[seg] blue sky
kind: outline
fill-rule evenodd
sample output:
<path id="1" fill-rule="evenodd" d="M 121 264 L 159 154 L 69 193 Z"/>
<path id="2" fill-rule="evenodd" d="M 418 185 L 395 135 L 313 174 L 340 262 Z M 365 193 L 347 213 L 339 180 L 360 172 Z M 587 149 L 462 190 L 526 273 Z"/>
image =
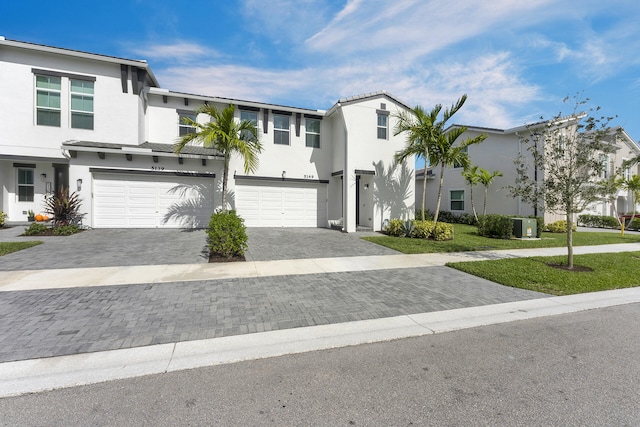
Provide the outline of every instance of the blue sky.
<path id="1" fill-rule="evenodd" d="M 439 103 L 450 105 L 465 92 L 469 98 L 452 122 L 478 126 L 507 128 L 573 111 L 561 99 L 581 91 L 607 115 L 619 116 L 612 124 L 623 126 L 634 140 L 640 139 L 640 4 L 635 0 L 604 1 L 582 0 L 458 0 L 454 2 L 423 0 L 270 0 L 206 1 L 144 0 L 107 2 L 67 1 L 53 3 L 36 0 L 29 2 L 10 1 L 3 4 L 0 20 L 0 35 L 13 39 L 135 59 L 146 59 L 163 87 L 177 91 L 252 100 L 317 109 L 328 109 L 340 98 L 384 89 L 412 106 L 419 104 L 427 108 Z"/>

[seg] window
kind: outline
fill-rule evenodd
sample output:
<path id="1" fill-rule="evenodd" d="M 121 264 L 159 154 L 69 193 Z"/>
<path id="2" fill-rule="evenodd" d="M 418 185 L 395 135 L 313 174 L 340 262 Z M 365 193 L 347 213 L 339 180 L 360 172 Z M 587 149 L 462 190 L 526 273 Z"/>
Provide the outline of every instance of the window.
<path id="1" fill-rule="evenodd" d="M 250 121 L 253 125 L 257 127 L 258 123 L 258 112 L 253 111 L 241 110 L 240 113 L 240 120 L 243 121 Z M 243 131 L 241 136 L 243 139 L 247 139 L 251 137 L 251 134 L 247 131 Z"/>
<path id="2" fill-rule="evenodd" d="M 290 120 L 289 116 L 279 115 L 274 115 L 274 143 L 282 145 L 289 145 L 290 124 Z"/>
<path id="3" fill-rule="evenodd" d="M 464 165 L 462 163 L 458 162 L 454 162 L 454 168 L 462 168 Z M 468 155 L 468 147 L 466 147 L 460 151 L 466 155 Z"/>
<path id="4" fill-rule="evenodd" d="M 306 147 L 320 148 L 320 120 L 314 119 L 306 118 L 306 122 L 305 126 L 306 130 Z"/>
<path id="5" fill-rule="evenodd" d="M 71 108 L 71 127 L 77 129 L 83 129 L 94 130 L 94 82 L 90 81 L 74 79 L 70 79 L 70 90 L 71 100 L 70 104 Z"/>
<path id="6" fill-rule="evenodd" d="M 179 136 L 182 137 L 188 134 L 196 133 L 196 127 L 185 123 L 184 119 L 189 119 L 194 122 L 198 121 L 196 115 L 191 113 L 178 113 L 179 119 Z"/>
<path id="7" fill-rule="evenodd" d="M 605 154 L 600 154 L 599 159 L 601 166 L 600 174 L 600 178 L 604 179 L 608 179 L 608 174 L 609 156 Z"/>
<path id="8" fill-rule="evenodd" d="M 34 170 L 30 169 L 18 168 L 18 202 L 34 202 Z"/>
<path id="9" fill-rule="evenodd" d="M 377 138 L 380 139 L 387 139 L 388 121 L 388 116 L 384 114 L 377 114 Z"/>
<path id="10" fill-rule="evenodd" d="M 61 114 L 60 107 L 61 85 L 61 78 L 53 76 L 36 75 L 36 121 L 37 125 L 60 127 L 60 120 Z"/>
<path id="11" fill-rule="evenodd" d="M 464 211 L 464 198 L 465 200 L 464 190 L 450 190 L 450 211 Z"/>

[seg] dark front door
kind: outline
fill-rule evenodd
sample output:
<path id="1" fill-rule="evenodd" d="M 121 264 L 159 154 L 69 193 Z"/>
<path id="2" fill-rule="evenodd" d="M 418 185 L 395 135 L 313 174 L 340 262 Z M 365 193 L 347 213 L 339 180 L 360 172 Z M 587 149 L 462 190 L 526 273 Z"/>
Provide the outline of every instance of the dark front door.
<path id="1" fill-rule="evenodd" d="M 69 169 L 68 165 L 60 164 L 54 164 L 54 190 L 56 191 L 62 188 L 69 188 Z"/>
<path id="2" fill-rule="evenodd" d="M 358 174 L 356 177 L 356 225 L 359 226 L 360 224 L 360 178 L 361 178 Z"/>

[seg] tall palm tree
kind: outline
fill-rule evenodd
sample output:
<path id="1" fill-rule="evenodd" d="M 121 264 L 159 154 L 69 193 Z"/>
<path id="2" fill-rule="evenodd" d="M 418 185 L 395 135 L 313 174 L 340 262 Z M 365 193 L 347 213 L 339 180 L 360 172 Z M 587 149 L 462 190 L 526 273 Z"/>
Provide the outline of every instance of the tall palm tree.
<path id="1" fill-rule="evenodd" d="M 174 145 L 174 151 L 179 154 L 190 142 L 201 142 L 203 147 L 216 149 L 224 158 L 222 200 L 222 210 L 227 212 L 227 190 L 230 158 L 234 154 L 240 155 L 244 162 L 245 173 L 254 172 L 259 167 L 258 155 L 262 150 L 262 146 L 258 139 L 258 130 L 256 124 L 248 120 L 236 121 L 234 117 L 235 107 L 233 103 L 220 111 L 211 105 L 205 104 L 196 110 L 197 114 L 207 114 L 212 119 L 206 123 L 200 123 L 188 118 L 184 118 L 184 124 L 195 127 L 197 132 L 187 134 L 180 138 Z"/>
<path id="2" fill-rule="evenodd" d="M 427 179 L 426 173 L 429 160 L 429 155 L 430 147 L 435 143 L 437 136 L 436 121 L 441 109 L 441 105 L 436 105 L 428 114 L 421 106 L 417 106 L 408 111 L 403 111 L 395 115 L 397 121 L 394 130 L 394 136 L 404 132 L 407 132 L 407 145 L 403 150 L 396 152 L 394 158 L 397 163 L 401 162 L 412 156 L 424 159 L 425 163 L 423 186 L 423 193 L 421 210 L 422 212 L 422 220 L 425 220 L 426 183 Z"/>
<path id="3" fill-rule="evenodd" d="M 484 185 L 484 200 L 483 215 L 486 215 L 488 188 L 493 182 L 495 178 L 503 176 L 503 173 L 500 171 L 494 171 L 490 173 L 486 170 L 481 167 L 479 171 L 478 178 L 479 182 Z"/>
<path id="4" fill-rule="evenodd" d="M 464 169 L 462 174 L 466 182 L 470 187 L 470 193 L 471 205 L 474 216 L 476 223 L 478 222 L 478 218 L 474 203 L 473 194 L 473 187 L 479 183 L 478 166 L 474 165 Z"/>
<path id="5" fill-rule="evenodd" d="M 435 134 L 436 140 L 429 153 L 429 158 L 432 165 L 440 165 L 440 177 L 436 208 L 433 221 L 437 223 L 440 208 L 444 176 L 445 167 L 450 167 L 458 164 L 464 167 L 468 167 L 470 163 L 467 154 L 467 150 L 470 145 L 476 144 L 481 142 L 486 138 L 486 134 L 481 134 L 473 138 L 469 138 L 456 145 L 455 144 L 458 138 L 466 132 L 467 128 L 463 126 L 452 128 L 445 132 L 444 127 L 446 123 L 464 104 L 467 98 L 466 93 L 454 104 L 449 108 L 445 109 L 442 120 L 438 121 L 435 127 Z"/>

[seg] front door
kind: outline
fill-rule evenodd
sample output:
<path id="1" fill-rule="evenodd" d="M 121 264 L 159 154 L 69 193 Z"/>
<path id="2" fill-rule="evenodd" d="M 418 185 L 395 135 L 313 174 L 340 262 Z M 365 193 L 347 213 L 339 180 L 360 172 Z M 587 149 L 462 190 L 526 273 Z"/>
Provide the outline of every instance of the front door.
<path id="1" fill-rule="evenodd" d="M 357 175 L 356 178 L 356 226 L 360 226 L 360 175 Z"/>
<path id="2" fill-rule="evenodd" d="M 58 191 L 61 188 L 69 188 L 69 166 L 64 164 L 54 164 L 54 191 Z"/>

